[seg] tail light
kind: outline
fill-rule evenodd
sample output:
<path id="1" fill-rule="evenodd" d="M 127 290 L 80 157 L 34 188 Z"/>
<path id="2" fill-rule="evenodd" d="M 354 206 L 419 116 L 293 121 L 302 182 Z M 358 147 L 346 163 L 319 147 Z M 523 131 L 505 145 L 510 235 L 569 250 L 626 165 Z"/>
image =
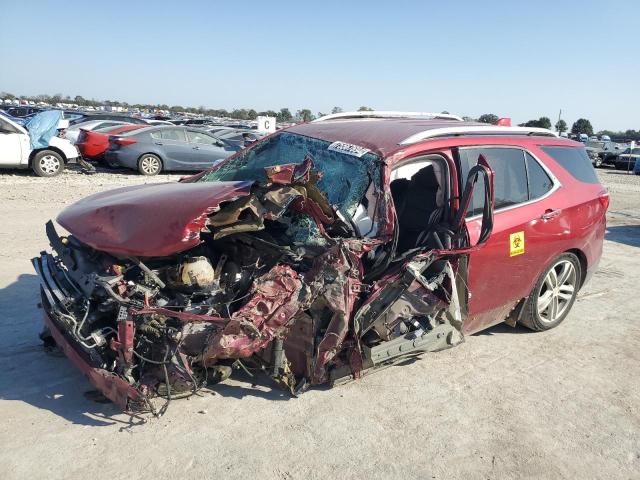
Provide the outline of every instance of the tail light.
<path id="1" fill-rule="evenodd" d="M 116 138 L 112 141 L 115 143 L 121 146 L 124 146 L 133 144 L 137 143 L 137 141 L 133 139 L 129 138 Z"/>
<path id="2" fill-rule="evenodd" d="M 598 198 L 605 212 L 607 211 L 609 204 L 610 200 L 610 196 L 608 191 L 604 190 L 599 193 L 599 194 Z"/>

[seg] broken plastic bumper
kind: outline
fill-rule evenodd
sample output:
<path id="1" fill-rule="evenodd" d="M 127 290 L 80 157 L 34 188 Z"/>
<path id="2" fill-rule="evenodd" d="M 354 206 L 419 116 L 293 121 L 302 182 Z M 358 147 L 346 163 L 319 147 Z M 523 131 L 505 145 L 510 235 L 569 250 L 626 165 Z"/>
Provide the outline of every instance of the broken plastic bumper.
<path id="1" fill-rule="evenodd" d="M 64 279 L 62 270 L 57 267 L 53 256 L 43 252 L 40 257 L 33 258 L 32 262 L 39 276 L 44 322 L 57 345 L 71 362 L 84 374 L 91 384 L 107 398 L 124 410 L 135 410 L 134 405 L 144 404 L 144 398 L 140 392 L 119 376 L 95 365 L 78 344 L 65 333 L 65 327 L 60 314 L 70 315 L 66 307 L 73 301 L 73 295 L 66 289 L 71 285 L 68 279 Z"/>

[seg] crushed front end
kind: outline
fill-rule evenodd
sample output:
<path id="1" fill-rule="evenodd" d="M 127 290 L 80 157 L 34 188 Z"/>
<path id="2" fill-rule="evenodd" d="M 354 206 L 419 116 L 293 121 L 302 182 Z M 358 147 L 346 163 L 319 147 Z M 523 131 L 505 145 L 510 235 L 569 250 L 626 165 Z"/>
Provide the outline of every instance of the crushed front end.
<path id="1" fill-rule="evenodd" d="M 372 231 L 384 222 L 388 200 L 373 167 L 366 167 L 364 181 L 343 183 L 340 195 L 349 201 L 336 200 L 332 189 L 321 183 L 323 173 L 309 157 L 299 164 L 284 164 L 265 168 L 265 180 L 258 182 L 195 182 L 135 187 L 95 195 L 65 210 L 57 219 L 71 234 L 60 237 L 51 221 L 45 227 L 54 254 L 43 252 L 32 261 L 40 277 L 47 340 L 56 343 L 99 391 L 124 410 L 162 413 L 171 399 L 186 396 L 229 377 L 234 367 L 263 372 L 294 395 L 312 385 L 339 383 L 404 360 L 410 356 L 459 344 L 466 303 L 464 255 L 424 249 L 393 259 L 387 238 L 363 235 L 353 219 L 354 212 L 363 208 L 371 220 L 365 223 Z M 154 396 L 167 399 L 161 408 L 154 407 Z"/>

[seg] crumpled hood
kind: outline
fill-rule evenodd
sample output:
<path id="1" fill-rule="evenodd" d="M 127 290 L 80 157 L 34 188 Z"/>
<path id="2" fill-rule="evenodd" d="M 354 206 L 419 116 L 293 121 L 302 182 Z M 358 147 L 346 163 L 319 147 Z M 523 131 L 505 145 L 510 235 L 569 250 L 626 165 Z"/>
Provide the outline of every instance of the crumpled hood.
<path id="1" fill-rule="evenodd" d="M 233 182 L 159 183 L 120 188 L 86 197 L 62 211 L 57 218 L 58 223 L 82 242 L 98 250 L 109 252 L 117 256 L 140 256 L 145 257 L 166 256 L 192 248 L 200 243 L 200 232 L 205 226 L 208 215 L 218 210 L 220 203 L 249 195 L 252 181 L 235 181 Z"/>

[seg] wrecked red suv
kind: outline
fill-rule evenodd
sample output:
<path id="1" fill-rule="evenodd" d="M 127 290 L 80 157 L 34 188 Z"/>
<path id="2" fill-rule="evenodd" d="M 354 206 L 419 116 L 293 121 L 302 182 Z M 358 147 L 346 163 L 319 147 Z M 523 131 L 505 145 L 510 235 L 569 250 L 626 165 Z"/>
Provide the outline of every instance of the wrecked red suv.
<path id="1" fill-rule="evenodd" d="M 56 219 L 71 235 L 60 237 L 50 221 L 46 230 L 55 254 L 43 253 L 32 261 L 40 276 L 46 342 L 57 344 L 103 394 L 125 410 L 155 409 L 151 397 L 177 398 L 227 378 L 234 368 L 259 368 L 294 395 L 313 385 L 344 382 L 423 353 L 456 346 L 469 334 L 506 320 L 537 330 L 551 329 L 566 318 L 578 291 L 596 267 L 602 252 L 608 194 L 599 183 L 583 146 L 542 129 L 501 127 L 465 122 L 452 115 L 422 116 L 368 112 L 335 115 L 277 132 L 205 172 L 174 183 L 139 185 L 93 195 L 65 209 Z"/>

